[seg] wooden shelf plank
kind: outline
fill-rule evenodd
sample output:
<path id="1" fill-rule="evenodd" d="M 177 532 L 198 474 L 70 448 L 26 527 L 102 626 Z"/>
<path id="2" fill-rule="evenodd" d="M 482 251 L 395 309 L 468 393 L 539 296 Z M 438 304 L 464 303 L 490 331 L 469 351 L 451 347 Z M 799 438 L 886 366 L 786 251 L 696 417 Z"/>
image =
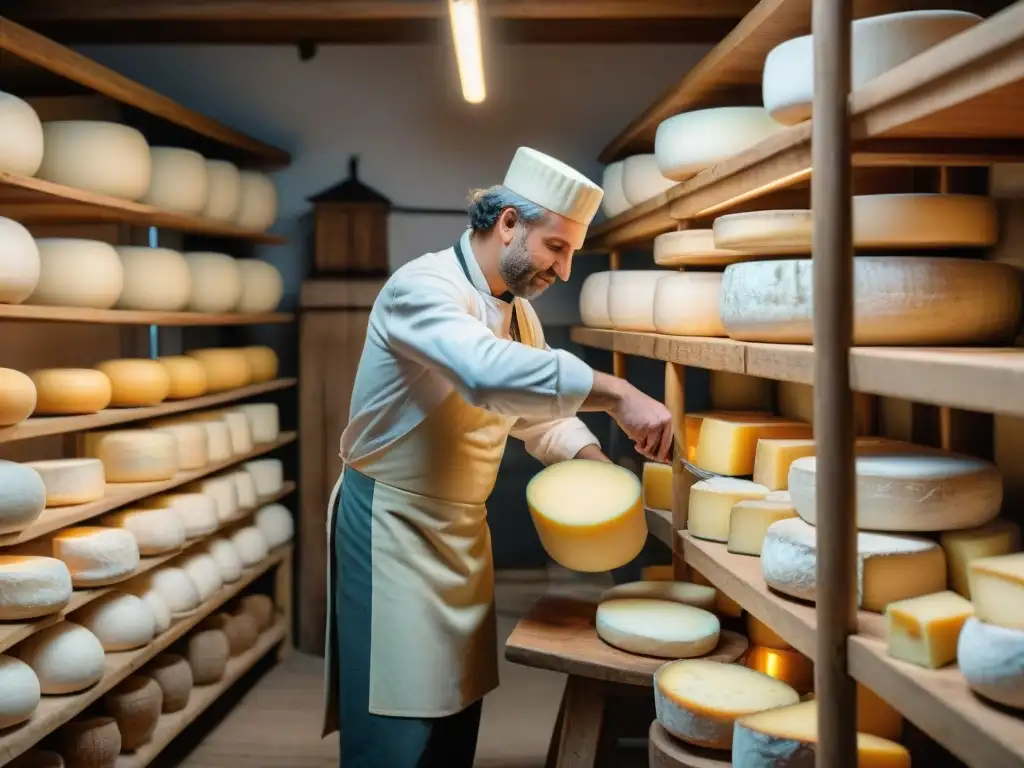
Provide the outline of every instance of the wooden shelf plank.
<path id="1" fill-rule="evenodd" d="M 62 322 L 129 325 L 192 326 L 230 326 L 287 323 L 295 321 L 292 313 L 214 313 L 103 309 L 31 305 L 0 305 L 0 320 L 43 322 Z"/>
<path id="2" fill-rule="evenodd" d="M 232 403 L 244 399 L 293 387 L 297 381 L 294 377 L 255 384 L 234 390 L 182 400 L 168 401 L 155 406 L 136 408 L 108 408 L 96 414 L 68 416 L 33 417 L 13 426 L 0 428 L 0 442 L 9 442 L 45 436 L 91 430 L 121 424 L 150 419 Z"/>
<path id="3" fill-rule="evenodd" d="M 670 511 L 660 510 L 645 508 L 645 514 L 649 535 L 653 536 L 671 549 L 673 546 L 674 533 L 672 525 L 672 516 Z"/>
<path id="4" fill-rule="evenodd" d="M 745 357 L 744 344 L 730 339 L 705 337 L 674 337 L 651 333 L 613 331 L 576 326 L 571 331 L 572 340 L 581 345 L 708 369 L 743 373 L 745 369 Z"/>

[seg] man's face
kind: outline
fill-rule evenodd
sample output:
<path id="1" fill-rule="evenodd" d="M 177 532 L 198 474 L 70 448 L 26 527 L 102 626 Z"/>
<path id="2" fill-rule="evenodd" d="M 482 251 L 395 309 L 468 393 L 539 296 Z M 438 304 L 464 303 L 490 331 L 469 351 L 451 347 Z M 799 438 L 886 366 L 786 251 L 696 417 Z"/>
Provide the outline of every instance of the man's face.
<path id="1" fill-rule="evenodd" d="M 512 294 L 520 298 L 532 299 L 544 292 L 557 278 L 567 282 L 570 276 L 572 254 L 582 245 L 586 230 L 583 225 L 560 216 L 550 213 L 541 220 L 528 224 L 520 219 L 514 208 L 507 208 L 502 214 L 498 224 L 502 245 L 500 274 Z"/>

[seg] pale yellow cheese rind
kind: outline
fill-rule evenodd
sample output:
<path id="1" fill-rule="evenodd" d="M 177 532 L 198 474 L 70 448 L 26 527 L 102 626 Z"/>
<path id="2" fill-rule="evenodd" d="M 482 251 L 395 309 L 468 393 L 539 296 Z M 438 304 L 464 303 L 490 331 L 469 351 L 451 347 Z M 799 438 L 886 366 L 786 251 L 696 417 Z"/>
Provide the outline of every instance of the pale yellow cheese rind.
<path id="1" fill-rule="evenodd" d="M 165 367 L 155 360 L 143 359 L 118 359 L 101 362 L 95 367 L 110 379 L 112 392 L 110 406 L 115 407 L 144 407 L 157 405 L 165 400 L 170 388 L 170 379 Z"/>
<path id="2" fill-rule="evenodd" d="M 719 477 L 695 483 L 690 490 L 687 524 L 687 529 L 693 536 L 713 541 L 726 542 L 729 537 L 730 515 L 734 505 L 744 500 L 761 500 L 769 491 L 765 487 L 749 481 L 727 477 Z"/>
<path id="3" fill-rule="evenodd" d="M 654 462 L 645 462 L 643 466 L 642 477 L 644 506 L 649 509 L 668 511 L 672 511 L 673 472 L 671 465 Z"/>
<path id="4" fill-rule="evenodd" d="M 777 417 L 754 420 L 748 417 L 705 417 L 702 422 L 697 446 L 696 465 L 700 468 L 724 476 L 744 476 L 753 474 L 757 443 L 759 439 L 774 438 L 812 438 L 812 427 L 807 424 Z"/>
<path id="5" fill-rule="evenodd" d="M 976 559 L 1013 553 L 1020 549 L 1021 529 L 1014 521 L 998 518 L 985 525 L 977 528 L 943 532 L 940 538 L 940 542 L 946 554 L 950 585 L 959 594 L 967 598 L 971 598 L 969 578 L 969 563 Z"/>
<path id="6" fill-rule="evenodd" d="M 797 516 L 792 503 L 787 501 L 773 501 L 766 498 L 758 500 L 746 500 L 736 503 L 730 511 L 727 548 L 730 553 L 760 556 L 767 529 L 773 522 Z"/>
<path id="7" fill-rule="evenodd" d="M 956 659 L 959 634 L 965 622 L 975 611 L 970 601 L 951 591 L 944 591 L 890 603 L 886 608 L 887 624 L 887 653 L 892 657 L 927 668 L 934 669 L 947 665 Z"/>
<path id="8" fill-rule="evenodd" d="M 969 563 L 969 578 L 971 598 L 975 608 L 975 614 L 980 621 L 1009 629 L 1024 630 L 1024 552 L 974 559 Z"/>

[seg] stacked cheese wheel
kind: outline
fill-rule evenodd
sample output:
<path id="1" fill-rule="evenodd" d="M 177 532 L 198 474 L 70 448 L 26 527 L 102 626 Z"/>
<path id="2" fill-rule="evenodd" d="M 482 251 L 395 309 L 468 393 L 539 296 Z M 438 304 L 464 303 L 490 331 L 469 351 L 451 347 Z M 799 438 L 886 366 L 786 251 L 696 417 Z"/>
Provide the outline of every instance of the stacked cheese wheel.
<path id="1" fill-rule="evenodd" d="M 654 154 L 641 154 L 628 157 L 623 160 L 611 163 L 605 168 L 602 181 L 604 193 L 602 204 L 606 216 L 612 218 L 657 196 L 677 183 L 663 175 Z"/>

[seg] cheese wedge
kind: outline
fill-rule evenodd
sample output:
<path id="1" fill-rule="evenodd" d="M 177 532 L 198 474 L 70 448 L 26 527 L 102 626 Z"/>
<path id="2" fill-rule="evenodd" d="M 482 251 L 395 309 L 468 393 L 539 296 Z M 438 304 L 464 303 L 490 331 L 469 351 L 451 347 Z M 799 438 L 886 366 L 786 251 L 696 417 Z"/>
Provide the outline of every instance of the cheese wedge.
<path id="1" fill-rule="evenodd" d="M 947 665 L 955 660 L 959 635 L 964 623 L 975 612 L 971 602 L 952 591 L 945 591 L 890 603 L 886 608 L 888 627 L 887 653 L 892 657 L 927 668 L 934 669 Z"/>
<path id="2" fill-rule="evenodd" d="M 760 556 L 768 527 L 779 520 L 797 517 L 792 501 L 768 499 L 769 493 L 765 498 L 739 501 L 730 510 L 727 546 L 729 552 L 754 556 Z"/>
<path id="3" fill-rule="evenodd" d="M 690 490 L 687 529 L 693 536 L 709 540 L 724 542 L 729 538 L 730 515 L 733 506 L 742 501 L 763 499 L 768 492 L 768 488 L 749 481 L 728 477 L 717 477 L 695 483 Z"/>
<path id="4" fill-rule="evenodd" d="M 757 418 L 746 416 L 704 417 L 701 425 L 697 448 L 696 465 L 700 468 L 720 475 L 733 476 L 744 476 L 753 474 L 757 443 L 759 439 L 774 438 L 812 438 L 812 427 L 804 423 L 778 417 Z"/>
<path id="5" fill-rule="evenodd" d="M 1024 552 L 976 559 L 969 564 L 969 583 L 976 616 L 983 622 L 1010 629 L 1024 630 Z"/>
<path id="6" fill-rule="evenodd" d="M 643 502 L 645 508 L 655 510 L 672 511 L 673 483 L 673 473 L 671 465 L 654 462 L 645 462 L 643 466 L 642 480 L 643 486 Z"/>
<path id="7" fill-rule="evenodd" d="M 1021 529 L 1019 525 L 1009 520 L 998 518 L 983 526 L 964 530 L 942 532 L 940 542 L 946 554 L 949 573 L 950 586 L 958 593 L 967 598 L 971 597 L 968 573 L 970 562 L 976 559 L 1012 553 L 1020 549 Z"/>

